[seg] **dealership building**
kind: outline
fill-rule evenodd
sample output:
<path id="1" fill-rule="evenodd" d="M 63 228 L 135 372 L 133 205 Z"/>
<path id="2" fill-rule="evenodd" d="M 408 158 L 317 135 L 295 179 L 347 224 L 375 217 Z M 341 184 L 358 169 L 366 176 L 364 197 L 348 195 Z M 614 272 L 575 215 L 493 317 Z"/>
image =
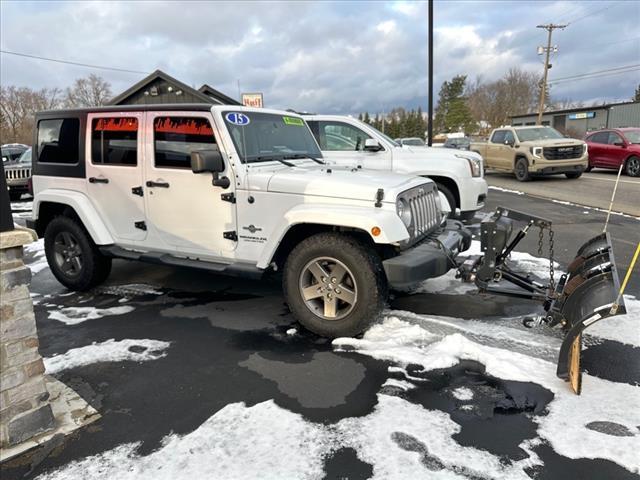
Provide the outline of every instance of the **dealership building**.
<path id="1" fill-rule="evenodd" d="M 588 132 L 607 128 L 640 127 L 640 102 L 622 102 L 595 106 L 545 112 L 542 117 L 542 124 L 550 126 L 573 137 L 581 138 Z M 511 126 L 535 125 L 537 120 L 537 113 L 511 116 Z"/>

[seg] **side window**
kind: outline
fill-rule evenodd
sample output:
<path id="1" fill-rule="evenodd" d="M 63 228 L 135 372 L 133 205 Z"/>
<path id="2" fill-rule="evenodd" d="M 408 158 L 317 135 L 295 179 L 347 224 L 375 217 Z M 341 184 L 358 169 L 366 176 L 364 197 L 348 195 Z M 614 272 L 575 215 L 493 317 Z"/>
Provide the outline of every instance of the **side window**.
<path id="1" fill-rule="evenodd" d="M 93 120 L 92 125 L 92 139 L 91 141 L 92 163 L 96 164 L 126 166 L 137 166 L 137 142 L 138 122 L 137 118 L 109 117 L 111 118 L 98 118 Z"/>
<path id="2" fill-rule="evenodd" d="M 608 143 L 609 145 L 613 145 L 616 143 L 623 143 L 621 136 L 614 132 L 609 132 L 608 139 Z"/>
<path id="3" fill-rule="evenodd" d="M 364 149 L 365 139 L 373 138 L 358 128 L 342 122 L 318 122 L 320 145 L 322 150 L 333 151 L 359 151 Z"/>
<path id="4" fill-rule="evenodd" d="M 515 137 L 512 131 L 505 131 L 505 135 L 504 138 L 503 143 L 508 142 L 513 145 L 514 143 L 515 145 Z"/>
<path id="5" fill-rule="evenodd" d="M 176 168 L 191 169 L 190 155 L 192 151 L 216 148 L 216 142 L 211 125 L 206 118 L 198 117 L 182 117 L 165 116 L 154 119 L 154 134 L 155 166 L 162 168 Z"/>
<path id="6" fill-rule="evenodd" d="M 609 133 L 607 132 L 600 132 L 591 136 L 590 139 L 591 142 L 601 144 L 607 144 L 608 142 L 608 137 Z"/>
<path id="7" fill-rule="evenodd" d="M 491 140 L 491 143 L 500 144 L 504 144 L 505 137 L 506 131 L 502 130 L 498 130 L 493 133 Z"/>
<path id="8" fill-rule="evenodd" d="M 76 164 L 79 162 L 79 133 L 80 123 L 78 118 L 65 118 L 63 119 L 54 119 L 40 120 L 38 123 L 38 162 L 43 163 Z"/>

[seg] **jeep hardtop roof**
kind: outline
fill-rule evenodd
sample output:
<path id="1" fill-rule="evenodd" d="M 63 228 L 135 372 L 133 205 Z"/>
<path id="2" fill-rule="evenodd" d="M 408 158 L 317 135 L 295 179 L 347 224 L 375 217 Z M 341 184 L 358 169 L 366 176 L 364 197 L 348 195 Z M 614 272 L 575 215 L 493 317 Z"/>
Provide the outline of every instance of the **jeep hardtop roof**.
<path id="1" fill-rule="evenodd" d="M 186 103 L 184 104 L 159 104 L 137 105 L 124 105 L 106 106 L 66 109 L 48 110 L 38 112 L 38 115 L 81 114 L 104 112 L 123 112 L 132 111 L 136 112 L 143 111 L 187 111 L 191 110 L 200 111 L 211 111 L 212 104 L 196 103 Z M 228 105 L 227 107 L 232 109 L 237 106 Z"/>

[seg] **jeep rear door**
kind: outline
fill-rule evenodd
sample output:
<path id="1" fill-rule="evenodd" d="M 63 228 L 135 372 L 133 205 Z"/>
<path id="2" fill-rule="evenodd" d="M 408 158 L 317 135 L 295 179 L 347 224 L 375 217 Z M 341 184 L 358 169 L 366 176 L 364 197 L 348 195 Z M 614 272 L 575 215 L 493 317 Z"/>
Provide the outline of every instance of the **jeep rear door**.
<path id="1" fill-rule="evenodd" d="M 149 248 L 157 250 L 175 250 L 178 256 L 196 255 L 200 258 L 207 257 L 211 259 L 228 257 L 230 252 L 236 248 L 236 243 L 231 232 L 236 233 L 236 204 L 222 198 L 221 194 L 233 194 L 235 189 L 235 175 L 227 162 L 225 172 L 220 173 L 220 177 L 227 176 L 230 180 L 230 186 L 226 189 L 212 185 L 212 173 L 194 174 L 191 169 L 190 155 L 193 150 L 219 150 L 218 137 L 210 112 L 172 112 L 147 112 L 146 117 L 147 126 L 146 130 L 145 197 L 149 237 L 145 243 Z"/>
<path id="2" fill-rule="evenodd" d="M 142 228 L 145 217 L 145 208 L 142 196 L 136 194 L 134 189 L 142 186 L 142 173 L 143 129 L 144 115 L 140 112 L 128 112 L 124 113 L 96 113 L 87 115 L 86 161 L 87 194 L 116 242 L 122 244 L 134 244 L 145 239 L 147 231 Z"/>

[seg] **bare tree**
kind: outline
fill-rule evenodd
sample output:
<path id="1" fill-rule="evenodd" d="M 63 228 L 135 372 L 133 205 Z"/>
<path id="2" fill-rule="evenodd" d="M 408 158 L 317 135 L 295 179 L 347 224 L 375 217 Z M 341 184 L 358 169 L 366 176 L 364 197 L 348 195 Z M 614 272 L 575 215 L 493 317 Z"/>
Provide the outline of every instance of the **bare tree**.
<path id="1" fill-rule="evenodd" d="M 65 105 L 68 107 L 86 107 L 101 106 L 106 104 L 112 96 L 111 88 L 110 84 L 101 77 L 91 73 L 88 77 L 76 79 L 72 87 L 67 88 L 65 98 Z"/>
<path id="2" fill-rule="evenodd" d="M 475 119 L 479 124 L 484 125 L 488 128 L 494 128 L 509 123 L 512 116 L 518 114 L 527 113 L 535 109 L 536 102 L 539 90 L 539 79 L 537 74 L 512 67 L 501 79 L 484 84 L 481 79 L 477 79 L 467 87 L 466 95 L 469 107 Z"/>
<path id="3" fill-rule="evenodd" d="M 56 88 L 36 90 L 25 87 L 6 86 L 8 87 L 0 87 L 0 143 L 21 143 L 30 144 L 32 139 L 34 116 L 37 111 L 54 109 L 60 106 L 60 90 Z"/>

